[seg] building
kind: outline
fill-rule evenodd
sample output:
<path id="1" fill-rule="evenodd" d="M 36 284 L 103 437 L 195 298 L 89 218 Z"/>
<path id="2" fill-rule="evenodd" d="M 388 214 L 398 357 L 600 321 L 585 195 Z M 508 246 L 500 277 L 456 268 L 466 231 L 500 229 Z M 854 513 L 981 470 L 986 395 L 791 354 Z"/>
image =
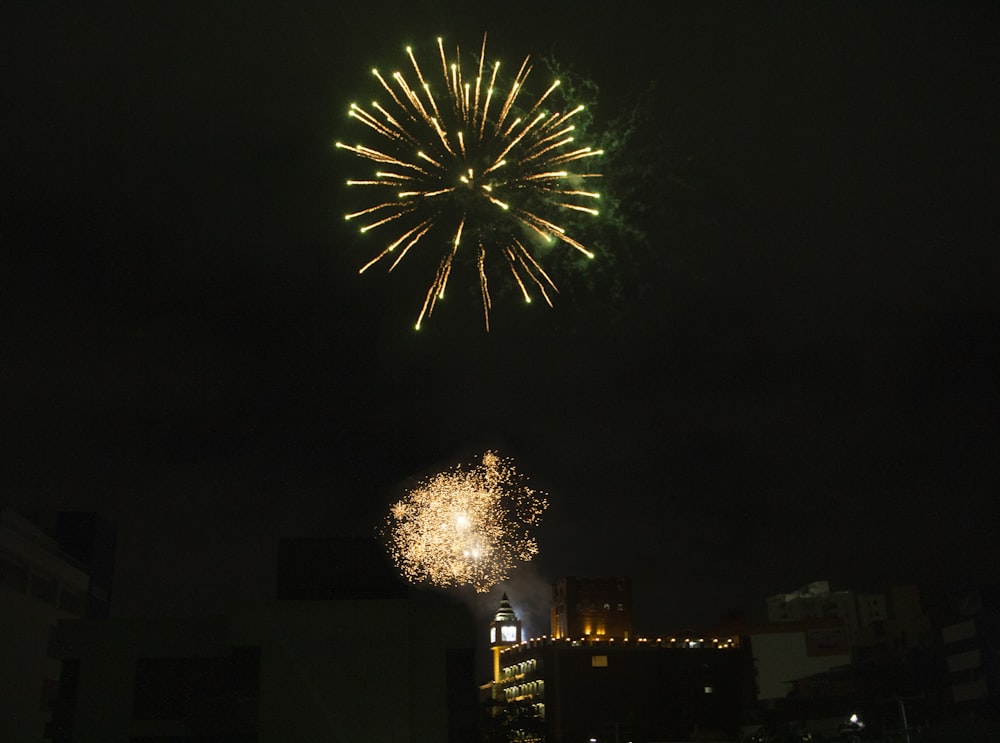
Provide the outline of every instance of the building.
<path id="1" fill-rule="evenodd" d="M 860 632 L 875 622 L 884 621 L 888 615 L 886 597 L 882 594 L 857 594 L 849 590 L 830 591 L 829 581 L 814 581 L 789 593 L 772 595 L 766 599 L 768 622 L 785 622 L 819 618 L 829 618 L 836 617 L 844 620 L 851 641 L 854 645 Z"/>
<path id="2" fill-rule="evenodd" d="M 510 604 L 507 594 L 503 593 L 500 605 L 490 625 L 490 646 L 493 662 L 493 684 L 497 685 L 500 680 L 500 658 L 502 651 L 506 648 L 514 646 L 520 643 L 522 639 L 522 626 Z"/>
<path id="3" fill-rule="evenodd" d="M 717 730 L 732 735 L 739 729 L 743 708 L 750 700 L 750 668 L 748 658 L 737 638 L 670 638 L 622 640 L 592 638 L 562 639 L 542 638 L 525 642 L 503 651 L 499 696 L 509 702 L 523 701 L 535 706 L 544 717 L 547 741 L 558 743 L 573 741 L 649 741 L 689 739 L 695 730 Z"/>
<path id="4" fill-rule="evenodd" d="M 777 622 L 750 628 L 746 631 L 756 671 L 758 701 L 766 703 L 787 697 L 795 691 L 795 680 L 847 665 L 851 662 L 850 644 L 844 619 L 834 618 Z"/>
<path id="5" fill-rule="evenodd" d="M 989 592 L 942 592 L 907 585 L 890 587 L 886 602 L 880 594 L 856 596 L 857 626 L 853 634 L 847 630 L 849 602 L 835 603 L 830 617 L 779 621 L 750 630 L 748 638 L 756 663 L 761 717 L 802 726 L 819 735 L 834 735 L 844 720 L 853 714 L 864 720 L 870 733 L 889 738 L 905 736 L 915 730 L 935 728 L 962 715 L 986 717 L 989 710 L 1000 708 L 990 694 L 991 680 L 998 677 L 990 662 L 997 644 L 990 632 Z M 822 590 L 800 591 L 788 601 L 769 598 L 769 607 L 814 613 L 806 607 L 820 605 L 831 596 L 822 582 Z M 821 621 L 829 624 L 823 643 L 817 647 L 814 637 Z M 846 590 L 840 596 L 854 595 Z"/>
<path id="6" fill-rule="evenodd" d="M 951 699 L 957 711 L 988 714 L 1000 719 L 1000 659 L 1000 587 L 995 586 L 979 586 L 955 592 L 951 597 L 948 621 L 941 628 L 941 638 Z"/>
<path id="7" fill-rule="evenodd" d="M 62 551 L 56 539 L 10 508 L 1 508 L 0 513 L 0 741 L 41 741 L 51 722 L 60 674 L 60 664 L 47 655 L 49 633 L 59 620 L 85 616 L 90 579 L 84 567 Z"/>
<path id="8" fill-rule="evenodd" d="M 117 530 L 113 524 L 97 512 L 61 512 L 56 515 L 52 531 L 62 551 L 83 566 L 89 577 L 85 614 L 89 617 L 110 617 L 110 611 L 117 542 Z"/>
<path id="9" fill-rule="evenodd" d="M 256 742 L 260 708 L 261 645 L 254 631 L 253 618 L 217 615 L 185 618 L 128 620 L 93 619 L 61 622 L 52 635 L 51 652 L 62 664 L 59 694 L 52 727 L 51 741 L 131 741 L 216 739 L 242 743 Z"/>
<path id="10" fill-rule="evenodd" d="M 696 731 L 716 731 L 719 736 L 734 735 L 739 729 L 744 708 L 753 701 L 753 676 L 749 655 L 736 636 L 705 637 L 692 635 L 639 638 L 632 635 L 631 586 L 628 578 L 588 579 L 567 578 L 553 585 L 553 629 L 562 636 L 525 639 L 515 643 L 499 643 L 495 633 L 490 640 L 499 661 L 489 695 L 503 703 L 526 706 L 544 720 L 545 740 L 554 743 L 574 741 L 655 741 L 688 739 Z M 502 626 L 519 627 L 506 594 L 491 626 L 491 632 Z M 570 638 L 565 632 L 576 629 L 580 633 Z"/>
<path id="11" fill-rule="evenodd" d="M 365 539 L 290 539 L 279 543 L 276 601 L 212 616 L 62 621 L 52 634 L 51 651 L 62 664 L 57 723 L 52 740 L 110 742 L 225 740 L 232 743 L 300 740 L 431 741 L 462 743 L 474 740 L 477 718 L 473 619 L 464 607 L 438 594 L 416 590 L 403 583 L 387 564 L 378 543 Z"/>
<path id="12" fill-rule="evenodd" d="M 554 584 L 551 618 L 551 636 L 556 639 L 593 636 L 626 639 L 633 635 L 632 624 L 633 609 L 631 580 L 626 577 L 600 578 L 587 578 L 567 577 Z"/>

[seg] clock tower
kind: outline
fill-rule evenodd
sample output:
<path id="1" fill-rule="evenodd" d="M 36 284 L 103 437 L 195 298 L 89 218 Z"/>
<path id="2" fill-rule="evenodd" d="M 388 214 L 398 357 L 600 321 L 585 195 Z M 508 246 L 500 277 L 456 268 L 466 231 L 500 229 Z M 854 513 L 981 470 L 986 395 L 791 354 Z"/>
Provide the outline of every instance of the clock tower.
<path id="1" fill-rule="evenodd" d="M 495 684 L 500 682 L 500 653 L 504 648 L 516 645 L 521 642 L 521 622 L 516 616 L 510 604 L 506 593 L 503 593 L 499 608 L 490 624 L 490 645 L 493 656 L 493 678 Z"/>

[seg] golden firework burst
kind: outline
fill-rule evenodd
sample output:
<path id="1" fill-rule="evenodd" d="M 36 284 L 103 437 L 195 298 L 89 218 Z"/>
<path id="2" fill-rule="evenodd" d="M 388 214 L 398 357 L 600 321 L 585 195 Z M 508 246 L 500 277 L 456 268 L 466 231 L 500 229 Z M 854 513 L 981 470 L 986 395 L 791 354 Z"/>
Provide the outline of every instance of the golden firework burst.
<path id="1" fill-rule="evenodd" d="M 407 579 L 416 583 L 424 582 L 443 587 L 469 585 L 481 592 L 508 578 L 510 570 L 519 563 L 529 561 L 538 551 L 537 544 L 530 533 L 548 505 L 542 494 L 526 486 L 509 459 L 503 459 L 492 451 L 484 454 L 480 463 L 471 468 L 458 467 L 436 475 L 421 483 L 391 507 L 384 532 L 393 561 Z"/>
<path id="2" fill-rule="evenodd" d="M 390 272 L 418 243 L 444 250 L 417 317 L 416 330 L 443 297 L 457 254 L 468 242 L 474 245 L 485 323 L 489 331 L 491 300 L 487 278 L 487 252 L 501 254 L 525 301 L 530 302 L 534 287 L 551 307 L 551 292 L 559 291 L 536 257 L 540 248 L 561 243 L 593 259 L 593 253 L 568 233 L 560 215 L 583 213 L 596 216 L 599 193 L 584 186 L 599 173 L 574 169 L 604 151 L 575 144 L 573 118 L 585 108 L 581 104 L 567 111 L 549 111 L 545 105 L 561 82 L 555 79 L 536 100 L 524 92 L 532 66 L 526 56 L 505 94 L 496 92 L 501 62 L 486 65 L 486 38 L 484 34 L 477 64 L 467 73 L 458 48 L 450 61 L 440 38 L 436 42 L 442 70 L 440 81 L 428 82 L 410 46 L 405 49 L 418 82 L 413 84 L 398 70 L 386 78 L 375 68 L 372 72 L 391 102 L 372 101 L 370 108 L 351 103 L 348 114 L 377 136 L 378 146 L 339 143 L 335 145 L 377 165 L 371 177 L 347 180 L 348 186 L 366 188 L 373 197 L 371 205 L 345 215 L 345 219 L 362 221 L 361 233 L 380 228 L 395 228 L 382 251 L 360 268 L 361 273 L 391 255 Z"/>

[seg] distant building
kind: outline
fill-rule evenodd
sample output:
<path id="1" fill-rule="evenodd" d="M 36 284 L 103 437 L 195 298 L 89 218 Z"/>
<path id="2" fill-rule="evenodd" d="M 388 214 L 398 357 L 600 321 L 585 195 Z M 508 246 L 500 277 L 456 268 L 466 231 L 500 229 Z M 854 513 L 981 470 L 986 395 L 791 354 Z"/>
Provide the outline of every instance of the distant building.
<path id="1" fill-rule="evenodd" d="M 772 595 L 766 599 L 769 624 L 748 628 L 747 637 L 753 657 L 757 685 L 758 717 L 762 720 L 781 721 L 799 726 L 821 736 L 836 735 L 840 727 L 852 712 L 844 707 L 854 704 L 851 689 L 853 677 L 849 672 L 856 657 L 857 644 L 864 637 L 873 637 L 884 628 L 887 612 L 885 597 L 879 594 L 858 595 L 848 590 L 831 591 L 828 581 L 815 581 L 788 593 Z"/>
<path id="2" fill-rule="evenodd" d="M 477 718 L 473 620 L 465 608 L 441 596 L 409 588 L 385 563 L 385 555 L 373 540 L 297 539 L 280 542 L 276 602 L 217 615 L 185 618 L 78 620 L 61 622 L 52 635 L 52 652 L 64 665 L 54 741 L 226 740 L 231 743 L 339 740 L 350 741 L 437 741 L 463 743 L 474 740 Z"/>
<path id="3" fill-rule="evenodd" d="M 951 597 L 950 620 L 940 629 L 951 700 L 959 711 L 981 712 L 1000 718 L 1000 659 L 1000 585 L 976 586 L 956 593 Z"/>
<path id="4" fill-rule="evenodd" d="M 883 621 L 888 617 L 886 597 L 882 594 L 857 594 L 848 590 L 831 591 L 829 581 L 815 581 L 789 593 L 772 595 L 766 599 L 768 622 L 782 622 L 835 617 L 843 619 L 853 645 L 861 630 L 877 621 Z"/>
<path id="5" fill-rule="evenodd" d="M 845 620 L 834 617 L 826 619 L 807 619 L 771 623 L 746 630 L 756 670 L 758 700 L 764 702 L 785 698 L 795 690 L 795 680 L 850 664 L 851 650 Z"/>
<path id="6" fill-rule="evenodd" d="M 914 730 L 937 725 L 963 711 L 977 712 L 1000 707 L 990 695 L 990 648 L 998 645 L 990 638 L 988 613 L 970 607 L 989 606 L 989 601 L 978 603 L 979 593 L 952 594 L 959 599 L 950 603 L 938 591 L 921 591 L 916 585 L 892 586 L 886 594 L 856 595 L 849 591 L 830 592 L 824 581 L 793 593 L 767 599 L 772 616 L 815 615 L 817 607 L 826 608 L 827 618 L 784 619 L 750 630 L 749 640 L 757 668 L 760 708 L 769 718 L 802 725 L 817 735 L 836 735 L 843 722 L 855 714 L 881 736 L 901 739 Z M 823 646 L 809 648 L 809 633 L 816 633 L 819 622 L 829 623 Z M 847 630 L 853 604 L 858 619 L 854 633 Z"/>
<path id="7" fill-rule="evenodd" d="M 931 619 L 918 587 L 912 584 L 891 587 L 889 592 L 890 606 L 890 624 L 896 647 L 900 650 L 931 647 L 934 643 Z"/>
<path id="8" fill-rule="evenodd" d="M 598 578 L 566 577 L 553 585 L 553 600 L 551 618 L 551 635 L 554 639 L 587 637 L 591 636 L 626 639 L 633 635 L 633 612 L 631 579 L 626 577 Z"/>
<path id="9" fill-rule="evenodd" d="M 0 510 L 0 741 L 41 741 L 52 716 L 60 675 L 60 664 L 48 656 L 49 633 L 60 619 L 85 616 L 90 578 L 83 566 L 64 553 L 55 539 L 30 521 L 7 507 Z"/>

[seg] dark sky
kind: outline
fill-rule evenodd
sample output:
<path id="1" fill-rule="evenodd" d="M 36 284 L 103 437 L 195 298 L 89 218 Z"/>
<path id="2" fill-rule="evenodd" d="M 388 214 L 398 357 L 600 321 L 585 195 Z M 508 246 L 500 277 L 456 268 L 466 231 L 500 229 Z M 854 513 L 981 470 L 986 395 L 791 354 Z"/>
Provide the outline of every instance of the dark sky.
<path id="1" fill-rule="evenodd" d="M 633 575 L 640 631 L 705 624 L 732 607 L 759 616 L 765 596 L 822 578 L 841 588 L 877 589 L 892 581 L 999 579 L 1000 339 L 998 16 L 992 4 L 890 3 L 618 3 L 592 7 L 550 3 L 239 3 L 22 3 L 0 16 L 2 240 L 0 259 L 0 394 L 4 499 L 29 508 L 100 509 L 120 525 L 115 611 L 194 611 L 269 595 L 276 535 L 371 534 L 407 482 L 494 447 L 551 497 L 536 561 L 521 577 L 544 581 L 567 575 Z M 411 329 L 429 277 L 414 271 L 356 273 L 374 245 L 344 226 L 344 179 L 367 171 L 331 143 L 358 134 L 345 106 L 374 93 L 369 68 L 404 66 L 403 46 L 429 47 L 438 34 L 472 49 L 485 31 L 503 59 L 549 55 L 599 86 L 595 130 L 638 110 L 637 132 L 605 168 L 633 229 L 603 236 L 590 274 L 570 274 L 554 309 L 499 301 L 489 336 L 483 331 L 474 276 L 456 274 L 454 295 L 417 334 Z"/>

